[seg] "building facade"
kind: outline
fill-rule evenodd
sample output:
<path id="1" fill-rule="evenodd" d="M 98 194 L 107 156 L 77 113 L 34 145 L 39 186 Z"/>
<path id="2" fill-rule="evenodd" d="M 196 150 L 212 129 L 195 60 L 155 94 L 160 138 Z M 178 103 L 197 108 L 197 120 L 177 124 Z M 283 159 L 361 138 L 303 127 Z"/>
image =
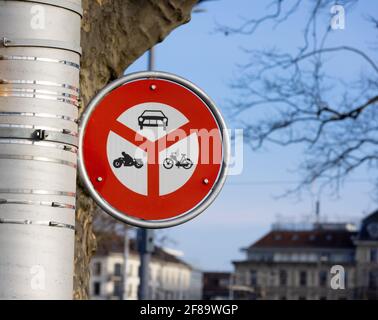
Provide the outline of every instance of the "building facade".
<path id="1" fill-rule="evenodd" d="M 203 272 L 203 300 L 225 300 L 232 299 L 232 296 L 230 296 L 230 287 L 232 274 L 229 272 Z"/>
<path id="2" fill-rule="evenodd" d="M 91 277 L 90 286 L 91 298 L 99 300 L 115 299 L 136 300 L 138 296 L 140 259 L 134 241 L 130 242 L 126 267 L 125 265 L 124 242 L 122 237 L 111 237 L 113 238 L 100 241 L 98 250 L 91 262 Z M 202 299 L 202 272 L 194 268 L 173 254 L 169 251 L 159 247 L 156 247 L 150 263 L 149 299 L 155 300 L 178 299 L 176 300 L 197 299 Z"/>
<path id="3" fill-rule="evenodd" d="M 246 259 L 242 261 L 233 261 L 235 271 L 231 288 L 236 299 L 297 299 L 301 300 L 314 299 L 319 300 L 354 299 L 378 299 L 378 210 L 362 221 L 360 229 L 350 224 L 316 224 L 309 230 L 288 230 L 284 228 L 274 229 L 244 250 L 246 254 Z"/>

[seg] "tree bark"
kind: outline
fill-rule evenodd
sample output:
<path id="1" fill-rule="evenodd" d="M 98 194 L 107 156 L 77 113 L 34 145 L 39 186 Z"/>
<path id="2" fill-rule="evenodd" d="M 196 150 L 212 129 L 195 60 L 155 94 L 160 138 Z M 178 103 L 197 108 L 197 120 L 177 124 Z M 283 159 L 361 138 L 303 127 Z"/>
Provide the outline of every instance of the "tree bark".
<path id="1" fill-rule="evenodd" d="M 98 91 L 111 81 L 121 76 L 126 68 L 151 47 L 160 42 L 175 28 L 185 23 L 189 22 L 192 9 L 198 0 L 83 0 L 84 13 L 82 27 L 82 45 L 83 49 L 81 79 L 82 110 Z M 76 221 L 75 272 L 74 285 L 74 299 L 89 299 L 89 282 L 90 274 L 89 265 L 91 257 L 96 249 L 96 238 L 92 229 L 92 221 L 95 205 L 78 181 L 78 189 Z"/>

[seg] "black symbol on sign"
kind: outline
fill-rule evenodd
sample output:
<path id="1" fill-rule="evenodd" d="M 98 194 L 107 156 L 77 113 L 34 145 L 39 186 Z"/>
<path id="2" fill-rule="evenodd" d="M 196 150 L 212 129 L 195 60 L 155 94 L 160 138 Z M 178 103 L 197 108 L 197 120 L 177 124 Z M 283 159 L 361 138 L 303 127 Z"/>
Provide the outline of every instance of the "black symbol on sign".
<path id="1" fill-rule="evenodd" d="M 123 166 L 125 166 L 129 167 L 134 166 L 138 169 L 142 168 L 143 167 L 143 163 L 141 159 L 135 159 L 128 154 L 124 152 L 122 152 L 122 157 L 119 158 L 114 160 L 113 162 L 113 166 L 116 168 L 121 168 L 123 164 Z"/>
<path id="2" fill-rule="evenodd" d="M 189 169 L 193 166 L 193 162 L 188 158 L 187 159 L 186 154 L 181 154 L 182 156 L 181 160 L 177 160 L 179 159 L 177 157 L 178 153 L 172 153 L 170 157 L 165 159 L 163 163 L 163 166 L 167 169 L 172 169 L 175 164 L 178 168 L 182 167 L 185 169 Z"/>
<path id="3" fill-rule="evenodd" d="M 145 110 L 142 114 L 138 119 L 138 124 L 141 130 L 145 127 L 162 127 L 165 131 L 168 125 L 168 119 L 161 110 Z"/>

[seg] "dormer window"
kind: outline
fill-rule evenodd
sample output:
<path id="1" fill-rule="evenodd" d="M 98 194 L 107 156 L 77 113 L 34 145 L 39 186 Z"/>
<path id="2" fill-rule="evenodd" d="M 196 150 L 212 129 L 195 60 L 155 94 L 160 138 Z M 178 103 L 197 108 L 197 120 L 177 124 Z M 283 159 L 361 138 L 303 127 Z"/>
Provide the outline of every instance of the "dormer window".
<path id="1" fill-rule="evenodd" d="M 274 237 L 274 240 L 278 241 L 282 239 L 282 236 L 280 234 L 276 234 Z"/>
<path id="2" fill-rule="evenodd" d="M 367 230 L 369 234 L 370 237 L 374 239 L 378 239 L 378 223 L 374 222 L 372 223 L 371 223 L 367 226 Z"/>

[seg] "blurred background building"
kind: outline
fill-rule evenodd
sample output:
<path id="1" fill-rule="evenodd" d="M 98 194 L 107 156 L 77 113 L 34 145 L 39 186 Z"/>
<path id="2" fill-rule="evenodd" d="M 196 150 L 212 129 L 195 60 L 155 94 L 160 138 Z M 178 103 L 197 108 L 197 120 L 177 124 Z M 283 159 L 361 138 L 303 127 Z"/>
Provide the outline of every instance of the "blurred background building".
<path id="1" fill-rule="evenodd" d="M 135 242 L 134 240 L 129 241 L 126 269 L 124 263 L 125 259 L 124 244 L 124 238 L 116 234 L 109 235 L 102 236 L 96 254 L 92 260 L 91 265 L 92 274 L 91 279 L 90 290 L 92 299 L 102 300 L 109 299 L 129 299 L 134 300 L 138 298 L 139 275 L 139 269 L 140 261 Z M 149 299 L 156 300 L 176 299 L 180 300 L 191 299 L 202 299 L 202 272 L 196 269 L 184 261 L 178 256 L 182 255 L 177 251 L 156 246 L 151 260 L 150 269 Z M 124 276 L 126 271 L 126 279 Z"/>
<path id="2" fill-rule="evenodd" d="M 224 300 L 231 299 L 230 294 L 230 289 L 232 273 L 228 272 L 203 272 L 203 300 Z"/>
<path id="3" fill-rule="evenodd" d="M 322 299 L 378 299 L 378 210 L 364 219 L 358 229 L 356 225 L 345 223 L 316 223 L 310 228 L 276 225 L 267 234 L 244 250 L 246 254 L 246 259 L 242 261 L 234 261 L 235 273 L 230 288 L 233 292 L 233 297 L 237 299 Z M 331 289 L 331 267 L 339 264 L 345 271 L 345 289 Z"/>
<path id="4" fill-rule="evenodd" d="M 378 299 L 378 210 L 363 219 L 360 223 L 343 223 L 317 222 L 309 224 L 274 223 L 270 231 L 247 248 L 242 249 L 246 256 L 245 260 L 233 261 L 234 272 L 216 270 L 203 272 L 184 261 L 182 252 L 156 245 L 150 265 L 149 300 L 176 299 L 211 300 L 256 299 L 305 300 Z M 116 232 L 99 233 L 99 246 L 96 254 L 91 263 L 91 299 L 138 299 L 140 257 L 134 240 L 130 240 L 127 253 L 124 249 L 125 238 Z M 345 285 L 345 289 L 334 289 L 331 284 L 335 275 L 340 276 L 341 282 Z M 336 275 L 330 270 L 335 266 L 341 266 L 344 272 Z M 125 255 L 128 261 L 125 267 Z"/>

